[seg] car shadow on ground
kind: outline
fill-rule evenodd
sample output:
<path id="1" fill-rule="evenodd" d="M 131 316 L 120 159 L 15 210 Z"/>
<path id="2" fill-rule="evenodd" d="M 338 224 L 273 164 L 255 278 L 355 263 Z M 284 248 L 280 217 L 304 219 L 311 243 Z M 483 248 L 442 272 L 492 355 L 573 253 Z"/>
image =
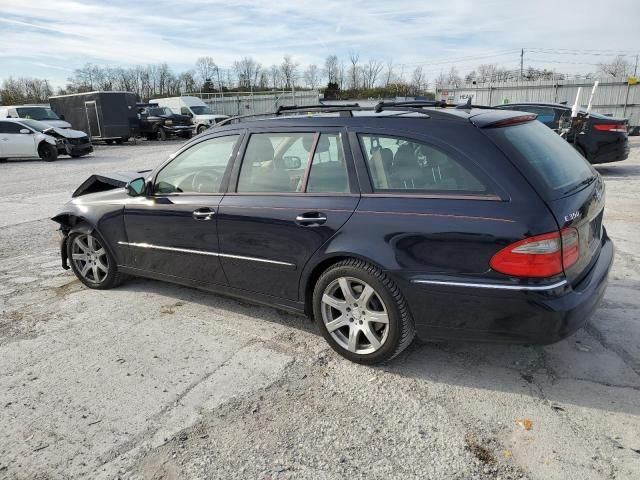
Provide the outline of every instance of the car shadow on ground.
<path id="1" fill-rule="evenodd" d="M 629 179 L 627 178 L 630 177 L 640 176 L 640 165 L 626 165 L 623 163 L 618 164 L 602 165 L 595 165 L 596 170 L 607 180 Z"/>
<path id="2" fill-rule="evenodd" d="M 515 395 L 526 395 L 548 401 L 554 409 L 566 404 L 640 416 L 640 355 L 636 356 L 640 342 L 640 325 L 637 305 L 623 299 L 637 288 L 637 282 L 615 281 L 610 287 L 601 307 L 594 315 L 585 329 L 558 343 L 546 346 L 533 346 L 448 341 L 436 343 L 418 340 L 396 359 L 374 369 L 411 378 L 427 387 L 435 382 L 470 389 L 506 392 Z M 230 316 L 242 315 L 258 322 L 270 322 L 316 335 L 318 342 L 324 342 L 316 325 L 304 316 L 285 312 L 269 307 L 261 307 L 225 296 L 150 280 L 132 280 L 118 288 L 129 291 L 152 292 L 167 298 L 167 302 L 191 302 L 229 312 Z"/>

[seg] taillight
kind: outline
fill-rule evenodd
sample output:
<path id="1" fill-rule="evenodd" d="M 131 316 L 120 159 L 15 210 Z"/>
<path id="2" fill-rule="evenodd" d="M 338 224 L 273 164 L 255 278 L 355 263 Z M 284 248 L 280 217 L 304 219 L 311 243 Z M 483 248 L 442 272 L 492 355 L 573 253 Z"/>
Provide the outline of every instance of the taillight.
<path id="1" fill-rule="evenodd" d="M 579 259 L 579 239 L 577 230 L 573 228 L 566 228 L 559 232 L 555 232 L 534 236 L 514 243 L 504 248 L 495 254 L 490 261 L 490 265 L 493 270 L 510 276 L 539 278 L 544 277 L 550 277 L 562 273 L 563 269 L 569 268 Z"/>
<path id="2" fill-rule="evenodd" d="M 595 130 L 612 132 L 625 133 L 627 132 L 627 127 L 623 124 L 594 124 L 593 127 Z"/>

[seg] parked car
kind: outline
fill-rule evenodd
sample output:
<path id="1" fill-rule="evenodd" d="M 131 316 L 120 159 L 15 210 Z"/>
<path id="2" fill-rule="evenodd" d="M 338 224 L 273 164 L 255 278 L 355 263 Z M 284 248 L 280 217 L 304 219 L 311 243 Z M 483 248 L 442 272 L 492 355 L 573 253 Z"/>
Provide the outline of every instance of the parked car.
<path id="1" fill-rule="evenodd" d="M 40 121 L 54 127 L 65 129 L 67 128 L 71 128 L 71 124 L 59 118 L 57 114 L 47 105 L 19 105 L 17 106 L 0 106 L 0 119 L 5 118 L 15 118 L 30 119 Z"/>
<path id="2" fill-rule="evenodd" d="M 595 164 L 614 162 L 624 160 L 629 156 L 630 149 L 628 141 L 628 119 L 615 118 L 593 112 L 588 113 L 584 110 L 580 110 L 576 119 L 574 119 L 566 138 L 590 163 Z M 548 103 L 513 103 L 496 106 L 495 108 L 529 112 L 537 114 L 537 119 L 553 130 L 558 131 L 571 123 L 571 106 L 563 104 Z"/>
<path id="3" fill-rule="evenodd" d="M 182 96 L 178 97 L 174 97 L 155 99 L 159 106 L 170 108 L 173 112 L 190 117 L 194 126 L 196 133 L 199 134 L 211 126 L 230 117 L 225 115 L 215 114 L 210 110 L 209 106 L 198 97 L 190 96 Z"/>
<path id="4" fill-rule="evenodd" d="M 128 172 L 90 177 L 74 192 L 72 200 L 52 219 L 60 224 L 62 261 L 90 289 L 114 288 L 127 274 L 158 279 L 223 293 L 307 314 L 317 321 L 327 342 L 344 357 L 360 363 L 388 361 L 410 344 L 416 331 L 424 339 L 446 338 L 547 344 L 565 337 L 584 325 L 604 294 L 613 257 L 613 245 L 602 225 L 605 198 L 602 178 L 573 148 L 529 114 L 501 110 L 428 108 L 431 102 L 379 104 L 375 109 L 342 106 L 299 108 L 301 115 L 220 125 L 191 140 L 151 172 Z"/>
<path id="5" fill-rule="evenodd" d="M 9 158 L 26 158 L 39 157 L 46 161 L 56 160 L 59 155 L 68 155 L 75 158 L 85 155 L 93 151 L 92 145 L 86 133 L 70 129 L 60 129 L 36 120 L 6 118 L 0 120 L 0 160 L 5 160 Z"/>
<path id="6" fill-rule="evenodd" d="M 137 95 L 131 92 L 103 91 L 81 93 L 55 96 L 49 98 L 52 109 L 63 119 L 69 121 L 75 128 L 87 132 L 93 141 L 103 141 L 109 144 L 115 143 L 120 144 L 127 142 L 129 138 L 139 136 L 139 121 L 136 109 Z"/>
<path id="7" fill-rule="evenodd" d="M 140 134 L 151 140 L 165 140 L 171 136 L 179 136 L 187 139 L 191 138 L 193 131 L 190 117 L 183 115 L 174 114 L 168 107 L 160 107 L 157 103 L 143 104 L 137 104 L 140 126 Z"/>

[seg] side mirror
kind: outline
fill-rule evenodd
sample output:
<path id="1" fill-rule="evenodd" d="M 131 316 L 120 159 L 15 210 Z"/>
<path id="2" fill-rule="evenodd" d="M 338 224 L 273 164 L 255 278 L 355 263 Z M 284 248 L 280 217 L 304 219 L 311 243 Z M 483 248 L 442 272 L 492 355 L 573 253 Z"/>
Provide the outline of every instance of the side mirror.
<path id="1" fill-rule="evenodd" d="M 145 192 L 146 180 L 141 177 L 130 181 L 126 184 L 125 189 L 128 195 L 134 197 L 143 195 Z"/>
<path id="2" fill-rule="evenodd" d="M 293 170 L 301 168 L 302 163 L 300 158 L 296 156 L 286 156 L 284 157 L 283 158 L 283 165 L 285 170 Z"/>
<path id="3" fill-rule="evenodd" d="M 32 133 L 29 129 L 23 128 L 21 130 L 20 128 L 20 133 L 23 134 L 30 134 Z"/>

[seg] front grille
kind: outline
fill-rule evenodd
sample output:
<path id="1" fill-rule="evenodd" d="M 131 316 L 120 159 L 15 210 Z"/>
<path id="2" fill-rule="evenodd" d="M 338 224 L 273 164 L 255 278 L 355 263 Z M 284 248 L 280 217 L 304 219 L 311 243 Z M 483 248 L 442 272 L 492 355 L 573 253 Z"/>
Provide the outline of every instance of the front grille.
<path id="1" fill-rule="evenodd" d="M 89 143 L 89 139 L 86 135 L 85 137 L 73 138 L 68 139 L 69 143 L 73 145 L 80 145 L 84 144 Z"/>

